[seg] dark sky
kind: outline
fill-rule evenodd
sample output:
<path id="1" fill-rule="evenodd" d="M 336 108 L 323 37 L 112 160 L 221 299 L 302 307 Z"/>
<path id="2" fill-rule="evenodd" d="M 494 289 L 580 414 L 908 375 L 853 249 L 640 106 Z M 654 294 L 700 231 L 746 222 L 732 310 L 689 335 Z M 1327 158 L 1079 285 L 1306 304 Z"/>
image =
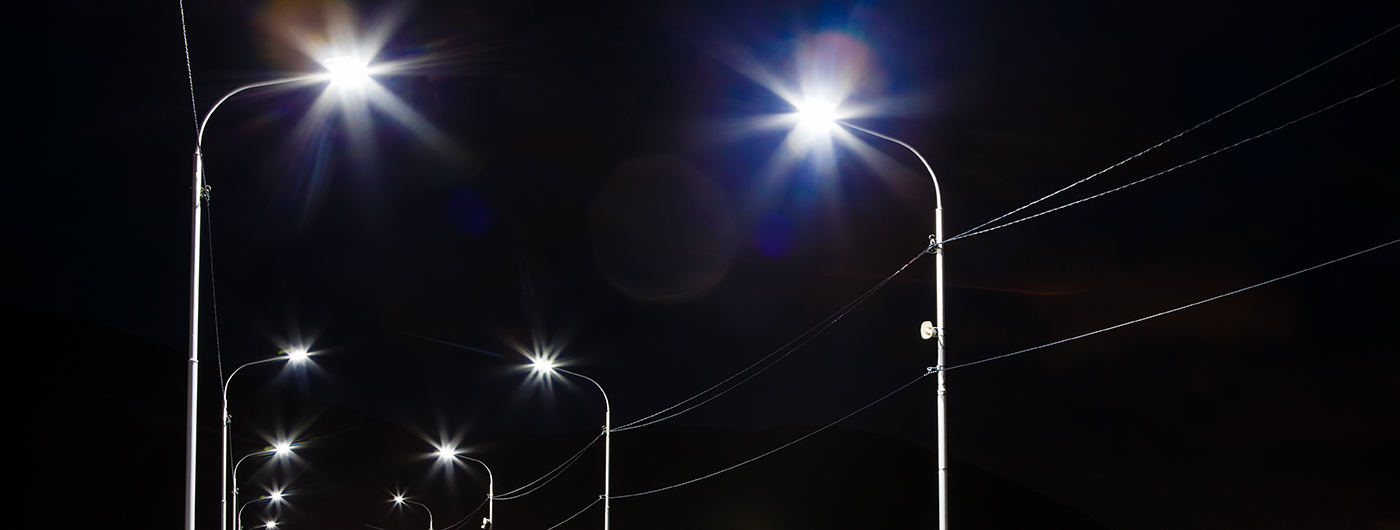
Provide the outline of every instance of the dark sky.
<path id="1" fill-rule="evenodd" d="M 591 386 L 553 393 L 526 385 L 521 352 L 547 347 L 608 390 L 616 424 L 631 421 L 692 396 L 799 337 L 918 255 L 932 229 L 933 191 L 915 158 L 894 144 L 858 133 L 866 148 L 838 145 L 833 156 L 779 164 L 787 128 L 759 127 L 764 118 L 793 111 L 755 72 L 796 87 L 803 56 L 853 82 L 848 106 L 880 110 L 849 121 L 913 144 L 940 176 L 948 235 L 955 235 L 1123 160 L 1400 24 L 1395 2 L 1313 4 L 1266 2 L 471 2 L 348 5 L 360 29 L 398 16 L 377 59 L 413 62 L 412 68 L 376 80 L 422 122 L 371 105 L 368 123 L 312 110 L 324 86 L 249 92 L 219 107 L 203 143 L 213 198 L 207 223 L 201 334 L 202 382 L 299 340 L 314 340 L 318 370 L 286 383 L 431 433 L 515 430 L 566 433 L 597 426 L 599 402 Z M 1112 528 L 1337 527 L 1394 528 L 1400 432 L 1400 353 L 1393 344 L 1399 244 L 1206 305 L 1112 332 L 948 373 L 950 454 L 1074 507 Z M 1400 86 L 1390 85 L 1237 147 L 1122 191 L 1004 229 L 951 242 L 946 253 L 949 364 L 962 364 L 1086 333 L 1258 283 L 1399 238 Z M 6 300 L 94 320 L 180 349 L 186 348 L 189 247 L 189 170 L 195 130 L 176 2 L 48 3 L 20 32 L 5 204 Z M 932 364 L 933 349 L 915 330 L 933 315 L 932 259 L 926 256 L 771 370 L 673 423 L 743 428 L 827 423 L 912 380 Z M 1400 29 L 1029 211 L 1038 212 L 1131 182 L 1278 127 L 1400 76 Z M 195 104 L 202 116 L 220 96 L 243 84 L 319 70 L 288 35 L 311 39 L 326 28 L 316 2 L 190 2 L 185 6 Z M 843 424 L 933 446 L 933 384 L 926 380 Z M 247 373 L 248 392 L 275 379 L 268 368 Z"/>

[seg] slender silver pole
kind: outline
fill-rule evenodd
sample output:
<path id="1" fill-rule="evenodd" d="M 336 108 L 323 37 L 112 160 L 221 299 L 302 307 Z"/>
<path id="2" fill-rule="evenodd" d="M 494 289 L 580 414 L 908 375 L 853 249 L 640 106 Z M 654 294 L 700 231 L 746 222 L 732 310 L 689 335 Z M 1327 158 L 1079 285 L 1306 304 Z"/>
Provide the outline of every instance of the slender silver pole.
<path id="1" fill-rule="evenodd" d="M 232 382 L 230 377 L 223 386 L 222 413 L 222 437 L 221 464 L 222 468 L 221 481 L 221 529 L 227 530 L 228 521 L 238 519 L 238 513 L 229 513 L 229 517 L 222 516 L 226 510 L 232 511 L 237 505 L 237 494 L 236 477 L 233 481 L 232 492 L 233 504 L 229 503 L 230 492 L 229 487 L 229 461 L 231 457 L 230 430 L 231 429 L 227 394 L 228 382 Z M 241 528 L 240 522 L 236 528 Z"/>
<path id="2" fill-rule="evenodd" d="M 941 191 L 937 178 L 927 161 L 918 151 L 908 144 L 895 138 L 858 126 L 838 121 L 837 124 L 881 138 L 904 147 L 915 154 L 925 167 L 932 180 L 935 190 L 935 233 L 933 237 L 932 246 L 935 256 L 936 314 L 932 336 L 937 342 L 937 425 L 939 530 L 947 530 L 947 475 L 946 426 L 945 345 L 944 311 L 943 242 Z"/>
<path id="3" fill-rule="evenodd" d="M 233 370 L 223 382 L 222 387 L 222 442 L 221 514 L 228 510 L 227 520 L 221 515 L 221 528 L 226 530 L 230 520 L 235 521 L 235 529 L 241 529 L 241 523 L 237 522 L 239 518 L 234 509 L 237 505 L 237 488 L 236 477 L 237 465 L 234 469 L 234 476 L 230 477 L 228 466 L 232 459 L 230 435 L 231 423 L 231 417 L 229 413 L 229 405 L 228 390 L 235 375 L 241 370 L 249 366 L 275 361 L 289 359 L 289 357 L 275 357 L 247 363 Z M 228 487 L 232 477 L 232 487 Z M 230 492 L 233 499 L 230 503 Z"/>
<path id="4" fill-rule="evenodd" d="M 945 384 L 944 297 L 943 252 L 942 210 L 941 205 L 935 211 L 935 234 L 934 238 L 936 297 L 936 315 L 935 338 L 937 342 L 937 420 L 939 472 L 939 530 L 947 530 L 947 475 L 948 470 L 946 440 L 946 389 Z"/>
<path id="5" fill-rule="evenodd" d="M 604 427 L 605 439 L 605 467 L 604 516 L 604 530 L 608 530 L 610 522 L 610 476 L 611 444 L 611 419 L 610 406 L 605 413 L 605 423 Z"/>
<path id="6" fill-rule="evenodd" d="M 196 457 L 197 433 L 196 427 L 198 384 L 198 326 L 201 225 L 201 198 L 203 191 L 202 164 L 202 155 L 197 144 L 193 159 L 191 234 L 190 311 L 187 372 L 187 426 L 185 500 L 185 530 L 195 530 Z"/>
<path id="7" fill-rule="evenodd" d="M 188 360 L 187 371 L 187 419 L 186 472 L 185 491 L 186 495 L 185 516 L 185 530 L 195 530 L 196 471 L 198 367 L 198 345 L 200 266 L 202 230 L 201 219 L 202 198 L 204 193 L 202 150 L 202 138 L 208 122 L 214 111 L 226 100 L 238 93 L 249 89 L 326 78 L 322 75 L 286 78 L 242 86 L 228 93 L 215 103 L 205 115 L 199 126 L 193 160 L 191 235 L 191 256 Z M 221 504 L 220 521 L 225 521 L 225 509 Z M 227 524 L 221 522 L 221 527 Z"/>
<path id="8" fill-rule="evenodd" d="M 488 524 L 494 527 L 495 518 L 494 517 L 494 477 L 492 471 L 486 463 L 478 459 L 463 455 L 460 456 L 465 459 L 475 462 L 483 466 L 486 470 L 488 474 L 488 514 L 482 526 L 484 530 Z"/>
<path id="9" fill-rule="evenodd" d="M 594 384 L 600 391 L 605 401 L 605 423 L 603 427 L 605 440 L 605 475 L 603 500 L 605 504 L 604 509 L 604 530 L 609 530 L 610 516 L 610 469 L 611 451 L 610 447 L 611 433 L 611 420 L 610 403 L 606 393 L 598 382 L 586 376 L 560 368 L 552 368 L 557 371 L 585 379 Z"/>

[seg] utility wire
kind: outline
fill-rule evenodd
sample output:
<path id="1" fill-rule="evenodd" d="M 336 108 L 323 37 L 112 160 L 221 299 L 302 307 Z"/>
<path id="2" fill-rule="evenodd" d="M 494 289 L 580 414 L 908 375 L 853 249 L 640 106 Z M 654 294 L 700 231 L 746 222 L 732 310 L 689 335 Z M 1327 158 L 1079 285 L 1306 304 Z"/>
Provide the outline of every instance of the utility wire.
<path id="1" fill-rule="evenodd" d="M 678 416 L 705 404 L 740 386 L 759 374 L 778 363 L 834 324 L 925 254 L 932 251 L 932 244 L 901 267 L 855 299 L 792 340 L 745 368 L 714 385 L 676 404 L 612 430 L 615 433 L 648 426 Z M 678 412 L 656 419 L 652 419 L 684 405 L 709 393 L 769 360 L 769 359 L 782 353 L 766 366 L 756 371 L 728 388 Z"/>
<path id="2" fill-rule="evenodd" d="M 1172 141 L 1205 125 L 1288 84 L 1341 57 L 1400 27 L 1399 23 L 1326 60 L 1218 114 L 1121 161 L 1043 197 L 948 239 L 950 241 L 989 231 L 1001 226 L 983 231 L 982 228 L 1039 203 L 1122 165 Z M 1015 222 L 1002 225 L 1006 226 Z"/>
<path id="3" fill-rule="evenodd" d="M 503 501 L 514 500 L 534 492 L 546 485 L 574 463 L 603 436 L 603 432 L 599 434 L 582 449 L 551 471 L 524 486 L 503 494 L 494 496 L 494 499 Z M 542 480 L 545 481 L 537 486 L 534 485 Z M 530 490 L 523 493 L 518 493 L 528 488 Z"/>
<path id="4" fill-rule="evenodd" d="M 930 367 L 925 373 L 874 401 L 814 431 L 769 451 L 734 465 L 703 476 L 673 485 L 637 493 L 611 496 L 615 499 L 629 498 L 652 494 L 676 488 L 704 480 L 741 467 L 789 447 L 842 422 L 898 393 L 928 376 L 938 372 Z"/>
<path id="5" fill-rule="evenodd" d="M 217 297 L 215 268 L 214 231 L 212 224 L 212 203 L 206 192 L 204 196 L 206 221 L 208 228 L 206 232 L 207 236 L 207 243 L 209 275 L 209 282 L 211 289 L 211 303 L 213 311 L 213 318 L 216 352 L 216 366 L 218 370 L 220 385 L 223 395 L 227 395 L 221 352 L 221 343 L 219 329 L 219 322 L 217 306 Z M 231 464 L 233 457 L 230 453 L 229 458 Z M 227 417 L 220 420 L 227 421 Z"/>
<path id="6" fill-rule="evenodd" d="M 452 530 L 453 528 L 464 524 L 480 511 L 482 507 L 486 506 L 491 499 L 489 497 L 479 505 L 474 510 L 457 522 L 447 525 L 440 530 Z"/>
<path id="7" fill-rule="evenodd" d="M 588 505 L 581 510 L 572 515 L 566 519 L 550 527 L 548 530 L 553 530 L 566 523 L 586 511 L 604 498 L 600 496 Z"/>
<path id="8" fill-rule="evenodd" d="M 950 241 L 973 236 L 999 229 L 1041 216 L 1103 196 L 1146 181 L 1156 177 L 1176 170 L 1238 146 L 1260 138 L 1331 109 L 1342 104 L 1366 95 L 1371 92 L 1389 85 L 1400 79 L 1394 78 L 1362 92 L 1339 101 L 1251 137 L 1239 141 L 1170 168 L 1129 183 L 1049 210 L 992 227 L 974 231 L 969 231 L 948 239 Z"/>
<path id="9" fill-rule="evenodd" d="M 1400 242 L 1398 239 L 1319 264 L 1282 276 L 1246 287 L 1155 314 L 1076 336 L 1010 353 L 944 368 L 950 370 L 975 365 L 1061 344 L 1141 322 L 1193 307 L 1269 284 L 1347 259 L 1379 249 Z"/>
<path id="10" fill-rule="evenodd" d="M 185 12 L 183 6 L 183 0 L 179 0 L 179 6 L 183 43 L 189 84 L 194 123 L 194 129 L 196 140 L 196 144 L 198 143 L 199 123 L 199 114 L 197 108 L 192 74 L 192 70 L 186 23 Z"/>

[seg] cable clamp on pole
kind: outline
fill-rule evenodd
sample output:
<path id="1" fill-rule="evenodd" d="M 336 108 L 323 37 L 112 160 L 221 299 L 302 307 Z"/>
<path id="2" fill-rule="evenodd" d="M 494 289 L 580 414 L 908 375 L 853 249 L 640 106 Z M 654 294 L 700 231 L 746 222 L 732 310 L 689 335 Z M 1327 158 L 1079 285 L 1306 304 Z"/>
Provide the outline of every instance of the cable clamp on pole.
<path id="1" fill-rule="evenodd" d="M 941 253 L 942 249 L 942 243 L 937 241 L 936 234 L 929 234 L 929 244 L 925 252 L 929 254 L 934 254 Z"/>
<path id="2" fill-rule="evenodd" d="M 926 369 L 927 371 L 925 375 L 929 375 L 933 374 L 942 370 L 942 369 L 941 365 L 940 367 L 927 367 Z"/>

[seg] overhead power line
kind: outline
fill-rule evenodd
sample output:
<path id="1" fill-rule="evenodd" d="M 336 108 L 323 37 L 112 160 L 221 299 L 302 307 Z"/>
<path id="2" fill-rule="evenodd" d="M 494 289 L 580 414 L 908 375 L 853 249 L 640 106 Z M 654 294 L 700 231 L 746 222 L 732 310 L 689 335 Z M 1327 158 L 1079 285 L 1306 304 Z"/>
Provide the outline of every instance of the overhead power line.
<path id="1" fill-rule="evenodd" d="M 1296 123 L 1331 109 L 1342 104 L 1366 95 L 1374 91 L 1392 84 L 1400 78 L 1394 78 L 1388 81 L 1297 118 L 1276 127 L 1226 146 L 1196 158 L 1140 179 L 1094 195 L 1042 212 L 995 226 L 975 231 L 967 231 L 946 241 L 951 241 L 981 234 L 1009 226 L 1079 204 L 1123 189 L 1132 186 L 1192 164 L 1225 151 L 1271 134 Z"/>
<path id="2" fill-rule="evenodd" d="M 705 404 L 742 385 L 759 374 L 778 363 L 834 324 L 932 249 L 931 246 L 915 256 L 894 272 L 886 277 L 871 288 L 814 326 L 782 346 L 755 362 L 716 384 L 688 398 L 655 413 L 613 429 L 614 433 L 648 426 L 678 416 Z M 779 356 L 766 366 L 757 370 L 733 385 L 687 408 L 660 418 L 654 419 L 701 397 L 715 390 L 764 363 L 774 356 Z"/>
<path id="3" fill-rule="evenodd" d="M 776 448 L 744 461 L 712 473 L 696 478 L 668 486 L 638 493 L 611 496 L 614 499 L 618 499 L 642 496 L 669 490 L 704 480 L 733 470 L 785 449 L 840 423 L 889 398 L 921 380 L 925 377 L 937 373 L 933 368 L 929 368 L 925 373 L 868 404 L 832 422 L 809 433 Z"/>
<path id="4" fill-rule="evenodd" d="M 1191 132 L 1262 97 L 1379 38 L 1400 27 L 1399 23 L 1298 74 L 1220 113 L 1123 160 L 1056 191 L 950 238 L 945 241 L 951 241 L 1001 228 L 1020 221 L 1015 221 L 984 230 L 983 228 L 1046 200 L 1087 181 L 1105 173 Z"/>
<path id="5" fill-rule="evenodd" d="M 1279 281 L 1385 247 L 1400 242 L 1400 238 L 1386 243 L 1382 244 L 1316 265 L 1279 277 L 1172 309 L 1105 328 L 1038 346 L 963 364 L 948 367 L 944 370 L 949 370 L 976 365 L 1025 353 L 1065 343 L 1134 324 L 1183 310 Z"/>
<path id="6" fill-rule="evenodd" d="M 544 475 L 519 488 L 503 494 L 494 496 L 495 500 L 507 501 L 517 499 L 534 492 L 538 490 L 562 474 L 564 470 L 571 466 L 604 435 L 600 433 L 583 448 L 563 463 Z M 528 491 L 520 492 L 528 488 Z"/>
<path id="7" fill-rule="evenodd" d="M 597 499 L 574 514 L 562 521 L 548 528 L 548 530 L 553 530 L 575 518 L 595 505 L 604 498 L 600 495 Z"/>

